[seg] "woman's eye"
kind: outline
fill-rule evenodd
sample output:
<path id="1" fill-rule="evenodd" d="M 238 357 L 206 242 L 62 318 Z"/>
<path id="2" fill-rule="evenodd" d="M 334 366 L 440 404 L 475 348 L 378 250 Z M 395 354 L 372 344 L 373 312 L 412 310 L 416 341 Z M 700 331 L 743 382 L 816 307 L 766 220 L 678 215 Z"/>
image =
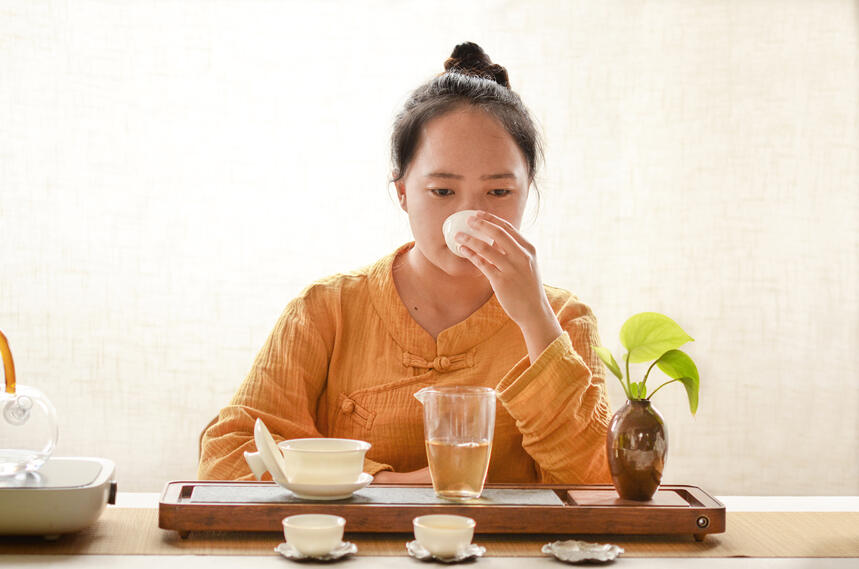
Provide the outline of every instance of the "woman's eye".
<path id="1" fill-rule="evenodd" d="M 435 195 L 442 196 L 446 196 L 454 194 L 451 190 L 447 189 L 434 188 L 429 190 Z"/>
<path id="2" fill-rule="evenodd" d="M 501 197 L 511 194 L 511 190 L 505 189 L 495 189 L 490 191 L 491 194 L 496 196 Z"/>

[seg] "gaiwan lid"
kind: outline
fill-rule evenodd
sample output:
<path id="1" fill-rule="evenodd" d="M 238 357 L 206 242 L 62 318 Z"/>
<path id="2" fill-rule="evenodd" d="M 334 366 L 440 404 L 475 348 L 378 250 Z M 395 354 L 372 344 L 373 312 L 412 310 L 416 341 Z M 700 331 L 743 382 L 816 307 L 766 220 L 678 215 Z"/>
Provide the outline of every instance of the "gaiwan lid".
<path id="1" fill-rule="evenodd" d="M 38 471 L 55 450 L 58 435 L 58 431 L 55 408 L 43 393 L 36 388 L 16 384 L 14 365 L 11 352 L 5 335 L 0 330 L 0 353 L 3 363 L 5 379 L 5 389 L 0 395 L 0 478 Z"/>

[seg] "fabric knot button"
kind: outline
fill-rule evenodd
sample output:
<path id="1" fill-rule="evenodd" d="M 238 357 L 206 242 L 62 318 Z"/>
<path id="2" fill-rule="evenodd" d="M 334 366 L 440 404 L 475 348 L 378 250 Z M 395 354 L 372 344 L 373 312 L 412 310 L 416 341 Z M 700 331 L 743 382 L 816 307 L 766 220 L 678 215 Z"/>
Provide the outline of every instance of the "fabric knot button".
<path id="1" fill-rule="evenodd" d="M 439 371 L 447 371 L 450 367 L 451 363 L 449 358 L 446 356 L 439 356 L 434 359 L 433 364 L 433 368 Z"/>
<path id="2" fill-rule="evenodd" d="M 343 414 L 350 414 L 354 412 L 355 408 L 355 403 L 350 399 L 345 399 L 342 403 L 340 409 Z"/>

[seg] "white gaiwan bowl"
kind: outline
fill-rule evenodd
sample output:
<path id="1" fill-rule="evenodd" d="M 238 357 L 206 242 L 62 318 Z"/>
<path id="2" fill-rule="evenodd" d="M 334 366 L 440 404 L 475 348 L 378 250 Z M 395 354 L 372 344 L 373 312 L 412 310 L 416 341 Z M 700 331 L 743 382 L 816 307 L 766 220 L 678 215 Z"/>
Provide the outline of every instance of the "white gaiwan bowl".
<path id="1" fill-rule="evenodd" d="M 254 429 L 254 437 L 258 452 L 244 452 L 244 456 L 254 475 L 260 480 L 267 470 L 277 484 L 290 490 L 300 498 L 324 500 L 345 499 L 356 491 L 368 485 L 373 479 L 371 475 L 362 472 L 365 454 L 371 447 L 370 443 L 358 440 L 330 438 L 316 438 L 290 439 L 277 444 L 261 419 L 257 419 Z"/>
<path id="2" fill-rule="evenodd" d="M 362 473 L 365 455 L 371 445 L 364 441 L 334 438 L 306 438 L 286 440 L 278 444 L 285 458 L 285 473 L 288 481 L 292 484 L 350 484 L 356 482 Z"/>

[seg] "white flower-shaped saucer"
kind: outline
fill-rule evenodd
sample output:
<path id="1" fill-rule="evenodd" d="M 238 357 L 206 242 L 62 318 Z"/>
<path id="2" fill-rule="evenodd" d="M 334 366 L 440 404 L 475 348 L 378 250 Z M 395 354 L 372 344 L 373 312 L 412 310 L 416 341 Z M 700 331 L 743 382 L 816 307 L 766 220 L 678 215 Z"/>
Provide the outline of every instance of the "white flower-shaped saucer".
<path id="1" fill-rule="evenodd" d="M 353 554 L 357 552 L 357 547 L 353 542 L 342 542 L 332 550 L 325 554 L 320 556 L 308 556 L 303 554 L 287 542 L 281 543 L 273 550 L 290 560 L 308 560 L 310 559 L 322 561 L 334 561 Z"/>
<path id="2" fill-rule="evenodd" d="M 441 557 L 433 555 L 416 540 L 406 543 L 406 548 L 410 556 L 422 561 L 434 560 L 444 563 L 456 563 L 482 556 L 486 551 L 485 547 L 471 543 L 464 547 L 455 555 L 451 557 Z"/>
<path id="3" fill-rule="evenodd" d="M 610 544 L 600 544 L 574 540 L 568 540 L 564 541 L 558 541 L 546 544 L 542 548 L 542 552 L 546 554 L 551 555 L 562 561 L 573 563 L 587 562 L 596 563 L 604 563 L 615 560 L 620 554 L 624 553 L 624 549 L 616 545 Z"/>

